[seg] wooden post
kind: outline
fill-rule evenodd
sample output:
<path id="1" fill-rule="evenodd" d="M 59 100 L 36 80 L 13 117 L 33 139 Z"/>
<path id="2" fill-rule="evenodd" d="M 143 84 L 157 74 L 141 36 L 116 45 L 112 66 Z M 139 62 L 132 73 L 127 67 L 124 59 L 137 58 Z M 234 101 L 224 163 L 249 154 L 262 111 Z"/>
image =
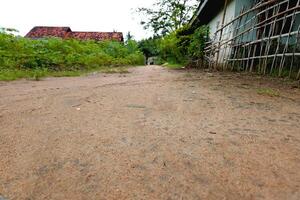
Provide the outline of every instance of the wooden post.
<path id="1" fill-rule="evenodd" d="M 223 30 L 223 29 L 225 22 L 226 15 L 227 9 L 228 0 L 225 0 L 224 7 L 223 15 L 222 20 L 220 34 L 218 46 L 217 51 L 217 55 L 215 67 L 217 69 L 219 61 L 219 58 L 221 45 Z"/>
<path id="2" fill-rule="evenodd" d="M 290 67 L 289 78 L 291 78 L 292 72 L 294 66 L 293 66 L 295 58 L 295 54 L 297 49 L 297 45 L 299 44 L 300 32 L 300 27 L 299 25 L 296 37 L 296 44 L 294 46 L 292 59 Z M 299 72 L 300 74 L 300 70 L 299 68 Z M 298 78 L 299 80 L 299 75 Z"/>
<path id="3" fill-rule="evenodd" d="M 237 46 L 235 46 L 242 42 L 241 40 L 241 36 L 240 38 L 237 38 L 233 40 L 234 51 L 233 58 L 233 59 L 236 59 L 238 57 L 238 53 L 240 46 L 241 45 Z M 238 21 L 238 23 L 235 31 L 233 37 L 234 37 L 239 34 L 239 31 L 240 27 L 243 17 L 244 16 L 241 16 Z M 231 70 L 233 71 L 235 66 L 235 62 L 237 61 L 234 60 L 232 64 L 231 62 Z M 245 8 L 244 6 L 243 9 L 241 11 L 240 15 L 244 12 Z M 234 25 L 233 28 L 235 28 Z M 246 18 L 247 20 L 247 17 Z"/>

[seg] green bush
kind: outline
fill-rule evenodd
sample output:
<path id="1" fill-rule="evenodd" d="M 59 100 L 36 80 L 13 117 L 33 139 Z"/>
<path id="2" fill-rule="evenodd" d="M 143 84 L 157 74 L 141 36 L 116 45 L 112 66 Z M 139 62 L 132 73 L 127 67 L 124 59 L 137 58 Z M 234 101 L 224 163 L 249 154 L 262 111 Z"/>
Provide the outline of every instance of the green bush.
<path id="1" fill-rule="evenodd" d="M 153 56 L 156 56 L 161 63 L 177 64 L 184 65 L 190 60 L 200 59 L 204 57 L 204 52 L 205 44 L 208 38 L 208 27 L 204 26 L 199 28 L 194 31 L 187 25 L 163 37 L 157 38 L 150 38 L 147 40 L 142 40 L 139 44 L 140 50 L 145 54 L 146 58 Z"/>
<path id="2" fill-rule="evenodd" d="M 166 36 L 161 39 L 159 49 L 160 47 L 160 58 L 166 62 L 173 63 L 181 63 L 185 62 L 185 55 L 181 52 L 178 44 L 179 42 L 179 38 L 177 37 L 175 32 Z"/>
<path id="3" fill-rule="evenodd" d="M 208 39 L 209 31 L 208 27 L 204 26 L 202 26 L 195 30 L 195 32 L 191 35 L 190 42 L 188 48 L 188 53 L 190 58 L 193 59 L 202 59 L 204 55 L 204 50 L 206 43 Z"/>
<path id="4" fill-rule="evenodd" d="M 160 52 L 159 53 L 160 38 L 147 38 L 149 39 L 144 39 L 139 42 L 138 45 L 139 49 L 142 51 L 146 58 L 157 56 L 159 56 Z"/>
<path id="5" fill-rule="evenodd" d="M 144 65 L 144 55 L 139 51 L 138 44 L 134 41 L 129 41 L 125 45 L 119 42 L 109 41 L 98 42 L 94 41 L 82 41 L 70 39 L 69 40 L 65 40 L 57 38 L 51 38 L 34 40 L 15 36 L 3 33 L 0 33 L 0 71 L 9 70 L 21 70 L 25 71 L 30 70 L 37 70 L 46 69 L 50 71 L 66 71 L 87 70 L 103 66 L 109 66 L 140 65 Z"/>

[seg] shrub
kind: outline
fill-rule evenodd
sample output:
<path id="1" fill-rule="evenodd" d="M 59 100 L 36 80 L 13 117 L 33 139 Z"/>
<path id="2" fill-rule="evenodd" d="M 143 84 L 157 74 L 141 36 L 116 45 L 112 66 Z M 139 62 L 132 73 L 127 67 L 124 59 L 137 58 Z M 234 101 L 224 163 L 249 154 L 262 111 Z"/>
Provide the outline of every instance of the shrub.
<path id="1" fill-rule="evenodd" d="M 139 51 L 137 43 L 134 41 L 130 41 L 125 45 L 121 43 L 113 41 L 105 41 L 101 42 L 91 41 L 82 41 L 71 39 L 65 40 L 57 38 L 50 38 L 34 40 L 15 36 L 3 33 L 0 33 L 0 70 L 26 70 L 45 69 L 53 71 L 65 71 L 84 70 L 104 66 L 140 65 L 144 64 L 144 55 Z"/>
<path id="2" fill-rule="evenodd" d="M 157 56 L 159 60 L 163 63 L 167 62 L 173 64 L 186 64 L 190 60 L 198 59 L 203 58 L 204 54 L 205 43 L 208 39 L 208 27 L 204 26 L 199 28 L 194 31 L 187 25 L 171 33 L 166 36 L 158 38 L 150 38 L 147 40 L 143 40 L 138 44 L 141 50 L 147 58 L 153 56 Z"/>
<path id="3" fill-rule="evenodd" d="M 190 42 L 188 48 L 188 53 L 190 58 L 193 59 L 199 59 L 203 58 L 204 54 L 204 50 L 206 43 L 208 39 L 209 31 L 208 27 L 204 26 L 202 26 L 195 30 L 195 32 L 191 35 L 190 40 Z"/>

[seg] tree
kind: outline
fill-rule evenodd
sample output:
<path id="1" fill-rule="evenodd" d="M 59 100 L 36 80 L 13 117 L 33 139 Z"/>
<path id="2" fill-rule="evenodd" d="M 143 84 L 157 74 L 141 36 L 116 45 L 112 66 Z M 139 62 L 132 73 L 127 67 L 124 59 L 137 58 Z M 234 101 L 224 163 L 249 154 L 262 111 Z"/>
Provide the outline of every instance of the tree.
<path id="1" fill-rule="evenodd" d="M 129 41 L 134 40 L 134 36 L 130 33 L 132 32 L 128 32 L 126 35 L 125 40 L 127 44 L 128 42 Z"/>
<path id="2" fill-rule="evenodd" d="M 150 39 L 145 39 L 140 41 L 139 44 L 139 49 L 142 51 L 146 58 L 147 60 L 150 57 L 154 56 L 158 56 L 160 54 L 159 49 L 160 38 L 148 38 Z"/>
<path id="3" fill-rule="evenodd" d="M 157 0 L 157 2 L 153 4 L 152 8 L 137 8 L 137 12 L 145 16 L 145 20 L 141 20 L 141 25 L 143 25 L 145 29 L 151 29 L 155 35 L 166 35 L 176 30 L 181 27 L 189 21 L 194 13 L 196 9 L 199 4 L 200 0 Z"/>
<path id="4" fill-rule="evenodd" d="M 11 28 L 6 28 L 0 27 L 0 33 L 15 34 L 19 32 L 17 29 Z"/>

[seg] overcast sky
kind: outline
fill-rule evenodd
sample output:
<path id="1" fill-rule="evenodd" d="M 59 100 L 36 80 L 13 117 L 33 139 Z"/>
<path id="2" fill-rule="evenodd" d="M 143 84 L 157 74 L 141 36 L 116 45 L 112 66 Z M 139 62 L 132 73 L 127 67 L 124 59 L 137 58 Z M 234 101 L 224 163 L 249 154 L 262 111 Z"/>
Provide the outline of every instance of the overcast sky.
<path id="1" fill-rule="evenodd" d="M 11 28 L 15 28 L 20 31 L 20 35 L 24 35 L 34 26 L 69 26 L 74 31 L 112 31 L 114 30 L 124 32 L 125 35 L 129 30 L 137 39 L 144 38 L 152 34 L 144 30 L 139 24 L 139 17 L 133 13 L 134 9 L 141 6 L 151 6 L 155 0 L 1 0 L 0 19 L 0 27 Z"/>

